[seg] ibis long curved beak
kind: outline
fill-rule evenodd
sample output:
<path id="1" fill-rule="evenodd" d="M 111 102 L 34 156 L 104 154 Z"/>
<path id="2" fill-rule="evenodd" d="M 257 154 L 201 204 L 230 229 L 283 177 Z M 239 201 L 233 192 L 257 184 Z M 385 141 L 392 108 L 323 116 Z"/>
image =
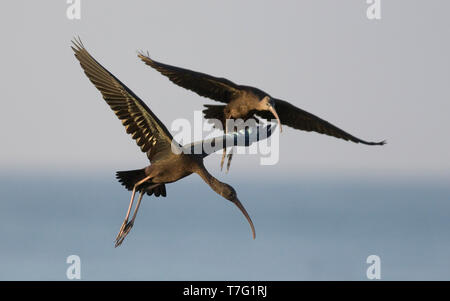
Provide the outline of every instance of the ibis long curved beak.
<path id="1" fill-rule="evenodd" d="M 282 127 L 281 122 L 276 111 L 273 106 L 269 106 L 269 110 L 275 117 L 277 119 L 280 130 L 280 134 L 282 131 Z"/>
<path id="2" fill-rule="evenodd" d="M 255 232 L 255 229 L 252 221 L 249 215 L 244 207 L 237 197 L 235 197 L 232 201 L 240 210 L 246 218 L 247 220 L 250 225 L 252 232 L 253 238 L 254 240 L 256 236 Z"/>

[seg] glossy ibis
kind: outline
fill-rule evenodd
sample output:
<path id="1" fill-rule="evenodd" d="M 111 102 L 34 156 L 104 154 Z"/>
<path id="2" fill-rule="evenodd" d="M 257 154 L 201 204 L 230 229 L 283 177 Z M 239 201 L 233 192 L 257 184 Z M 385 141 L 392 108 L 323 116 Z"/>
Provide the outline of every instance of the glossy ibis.
<path id="1" fill-rule="evenodd" d="M 259 89 L 254 87 L 236 84 L 228 79 L 216 77 L 203 73 L 165 64 L 152 59 L 148 56 L 141 52 L 137 55 L 143 62 L 169 78 L 170 81 L 197 94 L 227 104 L 225 105 L 205 105 L 204 116 L 208 119 L 215 119 L 220 121 L 226 133 L 229 129 L 225 121 L 232 119 L 241 119 L 246 120 L 252 118 L 258 121 L 256 116 L 268 119 L 276 118 L 280 126 L 280 133 L 282 129 L 281 124 L 286 125 L 295 129 L 306 131 L 311 131 L 358 143 L 369 145 L 383 145 L 386 141 L 376 142 L 367 142 L 352 135 L 324 120 L 293 105 L 286 101 L 274 98 L 267 93 Z M 224 159 L 226 154 L 226 149 L 224 149 L 220 167 L 223 168 Z M 227 172 L 229 168 L 232 155 L 232 150 L 228 157 Z"/>
<path id="2" fill-rule="evenodd" d="M 233 187 L 219 181 L 208 172 L 203 163 L 203 159 L 211 153 L 229 146 L 247 146 L 256 141 L 269 137 L 272 132 L 271 126 L 254 128 L 248 128 L 242 131 L 182 146 L 177 143 L 164 125 L 141 99 L 92 57 L 85 48 L 80 40 L 74 39 L 72 48 L 82 68 L 89 79 L 101 93 L 104 99 L 124 125 L 127 133 L 131 135 L 143 152 L 145 152 L 151 164 L 143 169 L 117 172 L 117 179 L 129 190 L 133 190 L 126 216 L 117 236 L 115 246 L 119 246 L 130 231 L 134 223 L 142 198 L 144 194 L 159 196 L 166 196 L 165 184 L 172 183 L 193 173 L 197 173 L 214 191 L 237 206 L 246 218 L 252 230 L 253 238 L 255 238 L 255 231 L 253 223 L 246 210 L 239 200 Z M 129 219 L 136 191 L 140 193 L 131 221 Z M 196 152 L 195 151 L 199 144 L 214 147 L 209 153 L 203 148 Z"/>

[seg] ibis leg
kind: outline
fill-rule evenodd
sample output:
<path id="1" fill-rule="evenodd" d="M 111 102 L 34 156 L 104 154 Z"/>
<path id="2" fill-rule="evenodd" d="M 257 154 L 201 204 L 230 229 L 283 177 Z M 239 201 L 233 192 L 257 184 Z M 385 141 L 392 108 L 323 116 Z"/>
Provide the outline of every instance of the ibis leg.
<path id="1" fill-rule="evenodd" d="M 233 155 L 233 151 L 234 147 L 231 147 L 231 149 L 227 157 L 228 162 L 227 163 L 227 167 L 226 172 L 227 174 L 230 168 L 231 162 Z M 238 130 L 236 126 L 234 129 L 236 131 Z"/>
<path id="2" fill-rule="evenodd" d="M 125 226 L 128 220 L 131 210 L 134 200 L 136 185 L 133 189 L 131 198 L 127 212 L 124 220 L 118 233 L 116 237 L 116 241 L 117 241 Z"/>
<path id="3" fill-rule="evenodd" d="M 227 157 L 228 162 L 227 163 L 227 167 L 226 172 L 227 174 L 230 168 L 231 162 L 233 155 L 233 148 L 231 148 L 231 150 Z"/>
<path id="4" fill-rule="evenodd" d="M 137 212 L 140 206 L 140 204 L 144 194 L 144 190 L 141 190 L 140 193 L 136 207 L 133 214 L 132 219 L 128 222 L 126 224 L 123 228 L 121 232 L 119 234 L 121 235 L 116 238 L 116 242 L 115 247 L 117 247 L 122 244 L 123 241 L 130 231 L 134 224 L 135 219 L 137 214 Z"/>
<path id="5" fill-rule="evenodd" d="M 227 152 L 226 144 L 223 149 L 223 152 L 220 165 L 221 171 L 223 170 L 223 169 L 224 162 Z M 229 119 L 225 119 L 225 124 L 224 128 L 225 136 L 228 132 L 228 128 L 227 121 Z"/>
<path id="6" fill-rule="evenodd" d="M 223 168 L 223 167 L 226 155 L 226 148 L 223 149 L 223 154 L 222 156 L 220 166 L 222 172 Z"/>
<path id="7" fill-rule="evenodd" d="M 117 241 L 123 232 L 124 229 L 128 221 L 128 220 L 131 210 L 134 200 L 134 198 L 136 190 L 137 187 L 152 177 L 148 176 L 138 182 L 134 185 L 131 198 L 127 212 L 126 216 L 123 223 L 120 228 L 119 232 L 116 237 L 116 241 Z"/>

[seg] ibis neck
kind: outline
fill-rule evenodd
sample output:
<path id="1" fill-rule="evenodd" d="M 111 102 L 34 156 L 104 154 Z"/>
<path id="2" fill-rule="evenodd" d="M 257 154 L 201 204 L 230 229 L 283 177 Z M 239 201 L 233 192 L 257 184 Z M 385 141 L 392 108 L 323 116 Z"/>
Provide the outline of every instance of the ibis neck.
<path id="1" fill-rule="evenodd" d="M 195 172 L 215 191 L 215 192 L 222 196 L 224 196 L 224 194 L 225 184 L 216 179 L 216 178 L 209 173 L 203 165 L 201 165 L 199 169 Z"/>

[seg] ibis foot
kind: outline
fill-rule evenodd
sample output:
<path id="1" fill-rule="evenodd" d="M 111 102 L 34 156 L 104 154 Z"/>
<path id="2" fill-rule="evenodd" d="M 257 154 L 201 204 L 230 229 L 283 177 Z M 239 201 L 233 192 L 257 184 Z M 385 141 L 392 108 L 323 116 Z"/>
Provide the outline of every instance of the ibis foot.
<path id="1" fill-rule="evenodd" d="M 118 241 L 119 238 L 123 232 L 124 229 L 128 221 L 126 220 L 124 220 L 117 235 L 115 239 L 115 241 Z"/>
<path id="2" fill-rule="evenodd" d="M 228 173 L 230 168 L 231 162 L 233 155 L 233 148 L 230 153 L 227 156 L 227 164 L 226 173 Z"/>
<path id="3" fill-rule="evenodd" d="M 121 245 L 127 235 L 128 235 L 132 228 L 134 224 L 134 220 L 129 221 L 131 222 L 126 223 L 126 224 L 123 229 L 119 234 L 117 238 L 116 239 L 115 247 L 117 247 Z"/>

